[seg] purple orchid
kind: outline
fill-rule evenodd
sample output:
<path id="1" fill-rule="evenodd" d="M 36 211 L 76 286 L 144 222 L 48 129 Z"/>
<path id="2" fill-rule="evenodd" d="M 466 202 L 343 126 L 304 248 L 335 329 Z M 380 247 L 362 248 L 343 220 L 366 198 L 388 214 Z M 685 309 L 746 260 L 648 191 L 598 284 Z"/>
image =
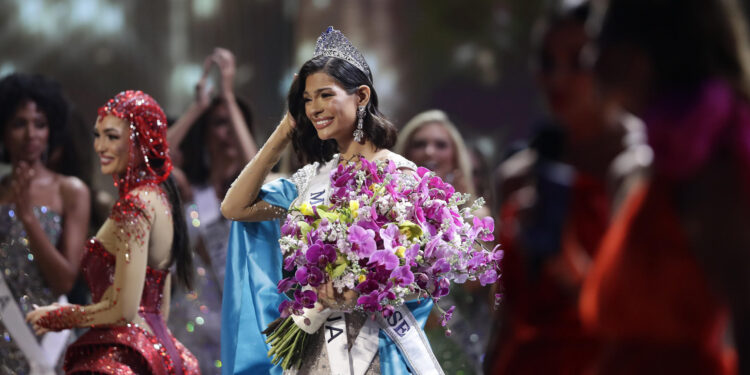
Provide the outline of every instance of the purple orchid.
<path id="1" fill-rule="evenodd" d="M 494 240 L 494 219 L 491 217 L 486 217 L 481 219 L 477 217 L 473 217 L 473 226 L 477 233 L 482 235 L 478 237 L 483 241 L 490 241 Z"/>
<path id="2" fill-rule="evenodd" d="M 390 271 L 396 268 L 399 264 L 399 258 L 389 250 L 377 250 L 370 256 L 370 260 L 367 265 L 372 265 L 381 266 L 387 270 Z"/>
<path id="3" fill-rule="evenodd" d="M 373 291 L 370 293 L 365 295 L 361 295 L 357 300 L 357 304 L 360 305 L 367 310 L 372 311 L 380 311 L 382 308 L 380 302 L 384 296 L 378 291 Z"/>
<path id="4" fill-rule="evenodd" d="M 307 267 L 303 266 L 299 267 L 295 274 L 295 278 L 299 284 L 303 286 L 308 285 L 315 287 L 319 286 L 324 280 L 325 276 L 323 272 L 319 268 L 315 267 Z"/>
<path id="5" fill-rule="evenodd" d="M 450 288 L 450 284 L 448 280 L 445 278 L 441 278 L 438 282 L 436 286 L 435 290 L 432 294 L 434 298 L 440 298 L 448 294 Z"/>
<path id="6" fill-rule="evenodd" d="M 399 229 L 397 225 L 390 223 L 386 227 L 379 230 L 380 238 L 382 239 L 384 248 L 387 250 L 393 250 L 394 246 L 393 245 L 394 241 L 398 240 L 400 234 Z"/>
<path id="7" fill-rule="evenodd" d="M 496 282 L 498 278 L 498 274 L 496 270 L 492 268 L 491 268 L 480 275 L 479 280 L 481 285 L 484 286 L 495 283 Z"/>
<path id="8" fill-rule="evenodd" d="M 330 244 L 325 244 L 319 241 L 309 247 L 305 255 L 305 257 L 308 263 L 316 265 L 320 267 L 325 267 L 329 263 L 333 263 L 336 259 L 336 252 L 334 246 Z"/>
<path id="9" fill-rule="evenodd" d="M 277 285 L 277 289 L 279 293 L 284 293 L 290 290 L 297 282 L 295 279 L 290 277 L 291 278 L 285 278 L 279 281 Z"/>
<path id="10" fill-rule="evenodd" d="M 452 319 L 452 315 L 455 309 L 455 306 L 451 306 L 449 309 L 442 314 L 441 321 L 441 326 L 445 327 L 450 320 Z"/>
<path id="11" fill-rule="evenodd" d="M 295 301 L 299 303 L 302 307 L 307 308 L 313 308 L 315 303 L 317 300 L 317 295 L 314 291 L 310 290 L 304 290 L 306 291 L 299 290 L 295 290 L 294 295 Z"/>
<path id="12" fill-rule="evenodd" d="M 431 271 L 433 275 L 438 276 L 445 273 L 449 272 L 451 268 L 449 262 L 444 258 L 439 258 L 434 264 L 431 268 Z"/>
<path id="13" fill-rule="evenodd" d="M 414 275 L 411 270 L 409 266 L 405 265 L 405 266 L 398 267 L 391 273 L 391 277 L 393 278 L 396 285 L 402 286 L 406 286 L 414 282 Z"/>
<path id="14" fill-rule="evenodd" d="M 352 250 L 360 257 L 369 257 L 376 251 L 375 232 L 370 229 L 365 229 L 360 226 L 355 224 L 350 227 L 347 238 L 352 245 Z"/>

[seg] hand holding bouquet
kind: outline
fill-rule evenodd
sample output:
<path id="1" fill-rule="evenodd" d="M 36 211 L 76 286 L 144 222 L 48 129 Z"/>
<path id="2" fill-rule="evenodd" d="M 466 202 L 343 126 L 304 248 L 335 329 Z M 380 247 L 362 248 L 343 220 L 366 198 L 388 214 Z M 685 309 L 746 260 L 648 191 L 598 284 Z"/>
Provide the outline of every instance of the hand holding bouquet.
<path id="1" fill-rule="evenodd" d="M 451 281 L 458 283 L 477 279 L 484 285 L 494 283 L 499 277 L 499 262 L 503 252 L 495 248 L 489 251 L 483 244 L 493 240 L 494 222 L 491 218 L 477 218 L 471 214 L 483 204 L 481 197 L 468 206 L 470 196 L 455 191 L 453 187 L 425 168 L 419 168 L 416 173 L 399 171 L 393 162 L 371 162 L 361 158 L 359 165 L 352 163 L 339 165 L 330 175 L 331 192 L 328 204 L 313 206 L 306 202 L 292 208 L 282 229 L 281 248 L 284 255 L 284 269 L 294 274 L 278 283 L 279 292 L 291 294 L 294 298 L 283 302 L 279 308 L 283 321 L 272 324 L 265 332 L 272 347 L 269 354 L 286 369 L 299 364 L 301 348 L 307 334 L 293 323 L 290 315 L 302 315 L 305 308 L 312 309 L 322 296 L 326 306 L 346 310 L 358 310 L 390 316 L 396 307 L 413 297 L 431 297 L 434 301 L 449 293 Z M 452 312 L 453 308 L 443 312 L 442 325 L 446 324 Z"/>

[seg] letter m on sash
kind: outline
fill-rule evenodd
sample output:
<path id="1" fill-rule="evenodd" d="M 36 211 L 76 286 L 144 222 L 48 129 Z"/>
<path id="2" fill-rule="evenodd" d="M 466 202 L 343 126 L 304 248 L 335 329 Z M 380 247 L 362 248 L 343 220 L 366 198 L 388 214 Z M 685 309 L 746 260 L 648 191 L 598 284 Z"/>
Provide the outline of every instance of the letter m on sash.
<path id="1" fill-rule="evenodd" d="M 314 206 L 321 204 L 324 202 L 324 198 L 325 190 L 321 190 L 323 191 L 315 192 L 311 193 L 310 204 Z"/>

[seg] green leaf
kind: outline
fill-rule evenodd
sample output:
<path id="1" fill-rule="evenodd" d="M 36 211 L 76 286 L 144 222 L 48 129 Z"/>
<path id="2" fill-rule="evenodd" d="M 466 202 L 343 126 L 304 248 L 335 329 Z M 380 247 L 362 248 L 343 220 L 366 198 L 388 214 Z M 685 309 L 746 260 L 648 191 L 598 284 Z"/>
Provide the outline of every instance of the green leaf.
<path id="1" fill-rule="evenodd" d="M 347 263 L 343 263 L 343 264 L 338 265 L 334 268 L 332 273 L 331 274 L 332 278 L 336 278 L 342 275 L 345 271 L 348 265 Z"/>

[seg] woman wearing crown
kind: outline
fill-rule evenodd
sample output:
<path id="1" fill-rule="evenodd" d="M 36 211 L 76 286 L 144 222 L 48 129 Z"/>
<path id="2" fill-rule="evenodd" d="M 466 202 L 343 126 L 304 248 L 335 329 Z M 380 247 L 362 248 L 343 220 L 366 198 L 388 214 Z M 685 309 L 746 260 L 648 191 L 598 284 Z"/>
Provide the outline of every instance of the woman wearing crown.
<path id="1" fill-rule="evenodd" d="M 364 58 L 342 33 L 329 27 L 318 39 L 313 58 L 304 63 L 293 82 L 288 95 L 289 111 L 258 153 L 233 183 L 222 203 L 222 213 L 229 219 L 234 220 L 227 258 L 222 324 L 222 358 L 224 374 L 245 373 L 282 373 L 281 367 L 273 367 L 267 356 L 268 347 L 261 332 L 279 315 L 277 308 L 285 298 L 277 292 L 276 283 L 281 280 L 282 256 L 279 247 L 279 220 L 285 218 L 287 210 L 295 203 L 308 202 L 313 205 L 324 202 L 330 193 L 329 173 L 340 164 L 364 158 L 368 160 L 392 160 L 400 169 L 415 170 L 415 164 L 388 150 L 396 141 L 396 129 L 380 112 L 370 69 Z M 350 291 L 336 297 L 331 289 L 318 291 L 320 304 L 305 314 L 308 333 L 317 333 L 310 346 L 297 373 L 368 374 L 406 374 L 410 369 L 414 372 L 414 355 L 404 354 L 395 343 L 375 330 L 367 335 L 366 315 L 358 313 L 331 315 L 336 309 L 337 301 L 353 299 Z M 300 159 L 309 164 L 297 171 L 290 180 L 282 179 L 263 185 L 263 181 L 290 141 L 293 145 Z M 429 301 L 406 303 L 419 324 L 423 326 L 432 306 Z M 425 339 L 422 352 L 435 359 Z M 362 345 L 361 337 L 370 339 L 368 344 Z"/>

